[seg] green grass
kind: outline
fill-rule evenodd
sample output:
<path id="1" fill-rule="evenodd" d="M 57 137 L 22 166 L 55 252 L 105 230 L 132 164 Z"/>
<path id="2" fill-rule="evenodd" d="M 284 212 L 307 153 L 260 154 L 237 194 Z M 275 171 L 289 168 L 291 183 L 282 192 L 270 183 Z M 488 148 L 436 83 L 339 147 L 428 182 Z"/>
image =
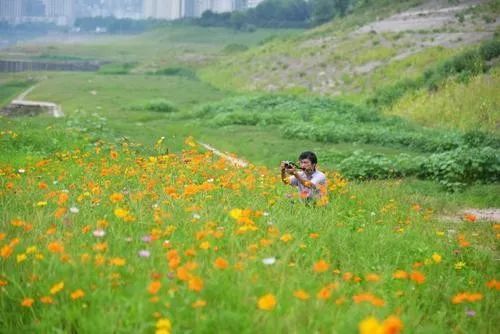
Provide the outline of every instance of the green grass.
<path id="1" fill-rule="evenodd" d="M 381 320 L 393 314 L 416 333 L 446 332 L 450 325 L 462 331 L 492 331 L 498 301 L 494 292 L 484 285 L 495 276 L 494 257 L 495 237 L 489 224 L 456 222 L 452 228 L 472 244 L 466 248 L 458 248 L 456 236 L 431 210 L 429 198 L 416 193 L 415 185 L 395 182 L 342 185 L 331 193 L 331 204 L 322 208 L 309 208 L 284 198 L 287 190 L 268 169 L 236 169 L 194 152 L 155 158 L 135 152 L 133 144 L 119 147 L 101 144 L 93 148 L 52 156 L 42 165 L 36 160 L 25 166 L 26 175 L 8 165 L 2 165 L 2 170 L 10 178 L 1 180 L 0 208 L 2 220 L 11 223 L 4 226 L 2 273 L 3 290 L 1 322 L 8 332 L 53 330 L 85 332 L 99 332 L 125 329 L 140 333 L 152 331 L 158 318 L 169 318 L 175 331 L 207 332 L 215 329 L 262 333 L 332 331 L 336 333 L 355 332 L 359 323 L 372 314 Z M 196 262 L 197 268 L 188 269 L 188 277 L 200 279 L 204 286 L 198 290 L 180 279 L 178 268 L 164 257 L 169 250 L 179 251 L 180 268 Z M 236 208 L 266 211 L 266 216 L 251 215 L 245 226 L 256 228 L 251 232 L 237 232 L 242 225 L 229 216 L 230 210 Z M 480 292 L 484 299 L 476 303 L 453 305 L 450 300 L 460 292 Z M 418 271 L 426 278 L 424 284 L 391 278 L 395 270 Z M 363 293 L 371 293 L 384 301 L 384 306 L 379 307 L 366 303 L 356 304 L 352 298 Z M 205 182 L 210 177 L 216 186 L 191 195 L 183 193 L 186 187 Z M 258 299 L 272 293 L 278 304 L 270 311 L 258 309 Z M 325 273 L 314 272 L 312 268 L 321 259 L 330 265 Z M 77 207 L 78 213 L 69 212 L 58 218 L 53 215 L 58 208 Z M 300 301 L 292 293 L 301 288 L 311 295 L 310 300 Z M 217 257 L 228 261 L 229 267 L 223 271 L 213 265 Z M 324 287 L 333 294 L 325 300 L 318 299 L 317 294 Z M 129 215 L 126 222 L 115 212 L 116 208 L 126 208 Z M 171 186 L 181 196 L 174 200 L 163 189 Z M 147 292 L 153 280 L 161 283 L 159 292 Z M 465 308 L 476 310 L 475 322 L 468 321 Z M 265 266 L 261 261 L 269 256 L 277 258 L 275 265 Z M 39 298 L 50 296 L 56 305 L 43 304 Z M 206 302 L 205 308 L 195 309 L 191 305 L 198 300 Z M 125 195 L 116 204 L 111 201 L 111 194 Z M 149 250 L 150 258 L 142 258 L 137 255 L 140 250 Z M 60 292 L 50 292 L 60 281 L 65 283 Z M 434 253 L 443 257 L 439 264 L 430 259 Z M 84 296 L 76 300 L 71 297 L 80 288 Z M 92 234 L 101 229 L 107 234 L 100 239 Z M 29 308 L 20 304 L 30 298 L 35 301 Z M 68 202 L 61 202 L 64 188 L 68 190 Z M 369 282 L 368 274 L 376 274 L 380 281 Z M 454 269 L 458 262 L 465 262 L 465 269 Z M 169 239 L 170 248 L 165 248 L 164 239 Z M 9 246 L 16 236 L 20 243 Z M 151 241 L 143 241 L 144 236 L 153 236 Z M 10 246 L 14 254 L 5 255 Z M 419 268 L 413 268 L 416 262 L 423 263 Z"/>

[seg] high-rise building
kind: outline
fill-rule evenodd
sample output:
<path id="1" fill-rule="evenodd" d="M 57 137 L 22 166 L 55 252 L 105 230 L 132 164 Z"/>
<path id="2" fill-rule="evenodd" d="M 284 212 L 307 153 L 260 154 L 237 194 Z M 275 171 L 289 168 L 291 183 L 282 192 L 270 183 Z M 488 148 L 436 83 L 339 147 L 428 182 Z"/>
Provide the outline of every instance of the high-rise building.
<path id="1" fill-rule="evenodd" d="M 234 1 L 232 0 L 212 0 L 212 11 L 217 13 L 230 12 L 234 10 Z"/>
<path id="2" fill-rule="evenodd" d="M 20 22 L 22 16 L 24 15 L 23 10 L 23 4 L 22 0 L 0 0 L 0 21 L 7 21 L 8 23 L 15 24 Z"/>
<path id="3" fill-rule="evenodd" d="M 194 17 L 195 15 L 195 1 L 197 0 L 182 0 L 181 3 L 182 8 L 181 11 L 182 17 Z"/>
<path id="4" fill-rule="evenodd" d="M 24 11 L 23 15 L 29 17 L 40 17 L 44 16 L 45 12 L 45 6 L 42 0 L 23 0 L 23 11 Z"/>
<path id="5" fill-rule="evenodd" d="M 144 0 L 143 14 L 145 18 L 152 18 L 172 20 L 182 17 L 182 11 L 181 0 Z"/>
<path id="6" fill-rule="evenodd" d="M 43 0 L 45 7 L 45 16 L 55 19 L 55 22 L 59 25 L 72 25 L 74 21 L 75 15 L 75 5 L 74 7 L 75 1 L 73 0 Z"/>
<path id="7" fill-rule="evenodd" d="M 195 0 L 194 11 L 194 16 L 197 17 L 201 17 L 202 13 L 208 10 L 212 10 L 212 1 L 214 0 Z"/>

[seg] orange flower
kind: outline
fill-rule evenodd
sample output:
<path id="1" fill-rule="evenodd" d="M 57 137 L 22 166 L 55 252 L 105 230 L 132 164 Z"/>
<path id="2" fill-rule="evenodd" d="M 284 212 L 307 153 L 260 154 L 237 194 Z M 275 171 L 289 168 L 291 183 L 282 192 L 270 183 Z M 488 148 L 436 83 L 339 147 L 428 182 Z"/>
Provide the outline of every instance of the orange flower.
<path id="1" fill-rule="evenodd" d="M 477 216 L 473 214 L 468 213 L 464 215 L 464 219 L 469 222 L 475 222 L 477 220 Z"/>
<path id="2" fill-rule="evenodd" d="M 330 298 L 332 293 L 332 289 L 329 287 L 324 287 L 318 291 L 317 296 L 316 294 L 317 299 L 324 300 L 326 300 Z"/>
<path id="3" fill-rule="evenodd" d="M 124 199 L 124 195 L 120 193 L 114 193 L 110 195 L 109 198 L 112 203 L 116 203 L 120 202 Z"/>
<path id="4" fill-rule="evenodd" d="M 471 293 L 463 292 L 465 293 L 460 293 L 456 295 L 452 298 L 452 303 L 455 304 L 459 304 L 465 302 L 474 302 L 482 299 L 483 297 L 483 295 L 479 293 Z"/>
<path id="5" fill-rule="evenodd" d="M 54 217 L 56 218 L 60 218 L 64 216 L 67 212 L 67 208 L 63 207 L 59 207 L 54 213 Z"/>
<path id="6" fill-rule="evenodd" d="M 52 297 L 48 296 L 44 296 L 40 298 L 40 302 L 44 304 L 53 304 L 54 302 Z"/>
<path id="7" fill-rule="evenodd" d="M 376 274 L 372 273 L 371 274 L 367 274 L 365 278 L 366 280 L 367 281 L 372 282 L 376 282 L 380 281 L 380 276 Z"/>
<path id="8" fill-rule="evenodd" d="M 275 307 L 277 303 L 275 296 L 272 294 L 267 294 L 259 298 L 258 303 L 258 308 L 262 310 L 269 311 L 273 310 Z"/>
<path id="9" fill-rule="evenodd" d="M 33 305 L 34 301 L 34 299 L 30 298 L 24 298 L 21 303 L 22 306 L 25 307 L 31 307 Z"/>
<path id="10" fill-rule="evenodd" d="M 157 294 L 161 287 L 161 282 L 159 281 L 154 281 L 149 284 L 148 291 L 151 294 Z"/>
<path id="11" fill-rule="evenodd" d="M 59 194 L 57 203 L 60 207 L 61 206 L 65 203 L 66 203 L 69 198 L 69 195 L 67 193 L 63 192 Z"/>
<path id="12" fill-rule="evenodd" d="M 201 278 L 194 276 L 188 280 L 188 289 L 193 291 L 198 292 L 202 290 L 203 288 L 203 281 Z"/>
<path id="13" fill-rule="evenodd" d="M 52 242 L 48 244 L 48 250 L 53 253 L 63 253 L 64 251 L 64 247 L 61 243 L 57 242 Z"/>
<path id="14" fill-rule="evenodd" d="M 220 257 L 219 257 L 215 260 L 214 265 L 215 267 L 219 269 L 224 269 L 228 268 L 229 265 L 227 261 L 224 259 Z"/>
<path id="15" fill-rule="evenodd" d="M 353 296 L 353 301 L 358 304 L 362 302 L 368 302 L 375 306 L 376 306 L 380 307 L 385 305 L 385 301 L 381 299 L 370 293 L 364 293 Z"/>
<path id="16" fill-rule="evenodd" d="M 409 278 L 409 274 L 406 272 L 402 270 L 397 270 L 397 271 L 393 273 L 393 278 L 398 279 L 407 279 Z"/>
<path id="17" fill-rule="evenodd" d="M 192 276 L 190 272 L 183 266 L 184 267 L 179 267 L 177 270 L 177 276 L 179 280 L 184 281 L 188 281 Z"/>
<path id="18" fill-rule="evenodd" d="M 494 280 L 491 280 L 486 283 L 487 287 L 491 289 L 500 290 L 500 281 L 495 280 L 497 279 L 492 279 Z"/>
<path id="19" fill-rule="evenodd" d="M 423 284 L 425 281 L 425 277 L 421 272 L 417 271 L 413 271 L 410 275 L 410 279 L 414 281 L 418 284 Z"/>
<path id="20" fill-rule="evenodd" d="M 404 327 L 402 321 L 397 317 L 393 315 L 390 315 L 382 324 L 384 334 L 396 334 L 400 333 L 403 329 Z"/>
<path id="21" fill-rule="evenodd" d="M 399 334 L 403 329 L 403 324 L 401 320 L 397 317 L 392 315 L 385 320 L 381 323 L 374 317 L 367 318 L 360 323 L 359 328 L 360 334 Z"/>
<path id="22" fill-rule="evenodd" d="M 85 295 L 84 291 L 81 289 L 77 289 L 77 290 L 71 293 L 70 297 L 74 300 L 79 299 L 84 297 Z"/>
<path id="23" fill-rule="evenodd" d="M 310 298 L 310 295 L 306 292 L 305 291 L 300 289 L 301 290 L 297 290 L 293 293 L 295 297 L 301 300 L 306 300 Z"/>
<path id="24" fill-rule="evenodd" d="M 329 268 L 329 264 L 323 260 L 320 260 L 314 264 L 313 267 L 313 271 L 317 273 L 321 273 L 326 272 Z"/>

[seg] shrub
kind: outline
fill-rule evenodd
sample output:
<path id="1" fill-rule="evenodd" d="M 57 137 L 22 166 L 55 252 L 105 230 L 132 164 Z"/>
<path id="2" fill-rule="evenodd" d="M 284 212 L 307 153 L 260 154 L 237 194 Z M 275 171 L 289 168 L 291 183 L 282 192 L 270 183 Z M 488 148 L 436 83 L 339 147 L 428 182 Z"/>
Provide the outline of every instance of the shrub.
<path id="1" fill-rule="evenodd" d="M 187 68 L 181 67 L 171 67 L 163 69 L 154 72 L 155 75 L 176 76 L 183 77 L 191 79 L 197 79 L 197 77 L 196 73 L 192 70 Z"/>
<path id="2" fill-rule="evenodd" d="M 466 186 L 478 182 L 486 183 L 491 182 L 498 182 L 500 173 L 500 152 L 490 147 L 478 148 L 461 147 L 455 150 L 438 154 L 435 154 L 431 156 L 421 164 L 419 176 L 437 181 L 449 191 L 455 191 L 463 189 Z"/>
<path id="3" fill-rule="evenodd" d="M 177 111 L 177 109 L 173 103 L 165 99 L 161 98 L 159 99 L 150 100 L 144 107 L 145 110 L 157 112 L 163 112 L 167 113 Z"/>

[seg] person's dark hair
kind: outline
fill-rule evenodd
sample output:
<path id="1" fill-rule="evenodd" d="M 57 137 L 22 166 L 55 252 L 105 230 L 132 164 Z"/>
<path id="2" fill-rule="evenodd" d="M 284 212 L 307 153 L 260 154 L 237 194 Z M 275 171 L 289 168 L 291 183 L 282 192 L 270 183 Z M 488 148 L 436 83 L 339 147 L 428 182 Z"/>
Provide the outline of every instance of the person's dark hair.
<path id="1" fill-rule="evenodd" d="M 299 156 L 299 160 L 307 159 L 311 161 L 312 164 L 317 164 L 317 157 L 315 153 L 310 151 L 304 151 L 306 152 L 302 152 Z"/>

